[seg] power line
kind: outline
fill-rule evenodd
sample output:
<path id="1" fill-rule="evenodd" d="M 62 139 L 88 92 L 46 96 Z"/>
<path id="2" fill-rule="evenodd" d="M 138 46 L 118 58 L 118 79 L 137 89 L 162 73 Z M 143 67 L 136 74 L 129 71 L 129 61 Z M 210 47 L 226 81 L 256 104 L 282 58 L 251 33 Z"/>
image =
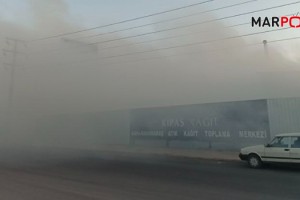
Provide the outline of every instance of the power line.
<path id="1" fill-rule="evenodd" d="M 148 26 L 152 24 L 160 23 L 168 21 L 173 21 L 186 17 L 190 16 L 197 15 L 214 11 L 219 10 L 225 9 L 228 8 L 245 4 L 253 2 L 258 0 L 249 0 L 251 1 L 246 1 L 241 3 L 233 4 L 227 6 L 221 7 L 214 9 L 209 10 L 198 13 L 185 16 L 181 17 L 173 18 L 168 20 L 156 22 L 149 24 L 142 25 L 137 27 L 131 27 L 127 29 L 118 30 L 117 32 L 124 31 L 124 30 L 128 30 L 145 26 Z M 178 27 L 173 28 L 165 29 L 158 31 L 148 33 L 136 35 L 137 36 L 130 36 L 129 38 L 133 37 L 137 37 L 145 35 L 155 34 L 156 33 L 168 31 L 173 30 L 180 28 L 190 27 L 191 26 L 198 25 L 198 23 L 190 25 L 186 26 Z M 115 32 L 114 30 L 113 32 L 103 33 L 106 34 L 110 34 Z M 122 40 L 127 38 L 121 38 L 117 40 Z M 54 49 L 55 52 L 55 50 L 59 50 L 62 48 L 57 48 L 59 49 Z M 68 48 L 64 48 L 61 50 L 66 49 L 70 49 Z M 78 38 L 73 38 L 76 39 L 80 39 Z M 91 44 L 86 44 L 89 45 Z M 87 37 L 89 37 L 88 35 Z"/>
<path id="2" fill-rule="evenodd" d="M 155 13 L 143 16 L 125 20 L 108 24 L 95 27 L 71 32 L 59 34 L 42 38 L 36 39 L 37 40 L 32 40 L 32 42 L 34 41 L 38 41 L 50 39 L 64 36 L 69 35 L 75 34 L 88 31 L 102 28 L 116 25 L 129 22 L 147 18 L 155 16 L 172 12 L 188 8 L 211 2 L 215 0 L 207 0 L 205 1 L 204 1 L 188 5 L 180 7 Z"/>
<path id="3" fill-rule="evenodd" d="M 180 37 L 182 37 L 190 35 L 202 33 L 206 32 L 210 32 L 208 31 L 198 31 L 200 32 L 195 32 L 184 34 L 183 34 L 172 36 L 165 37 L 157 39 L 149 40 L 138 42 L 131 44 L 127 44 L 115 46 L 102 48 L 101 50 L 103 50 L 117 48 L 125 46 L 130 46 L 153 42 L 158 41 L 172 39 Z M 233 25 L 225 26 L 221 29 L 236 27 L 246 25 L 251 23 L 248 22 L 246 23 L 242 23 Z M 56 48 L 58 49 L 53 49 L 48 52 L 52 52 L 64 50 L 69 50 L 74 48 Z M 36 52 L 39 53 L 48 53 L 46 52 Z M 78 47 L 81 48 L 86 47 L 84 46 L 82 47 Z"/>
<path id="4" fill-rule="evenodd" d="M 196 15 L 198 15 L 210 12 L 224 9 L 228 8 L 245 4 L 253 2 L 258 0 L 249 0 L 251 1 L 247 1 L 240 3 L 234 4 L 222 7 L 221 7 L 214 9 L 208 10 L 198 13 L 185 16 L 181 17 L 173 18 L 168 20 L 156 22 L 149 24 L 145 24 L 140 26 L 132 27 L 129 28 L 116 31 L 104 33 L 105 34 L 109 34 L 117 32 L 119 32 L 123 31 L 137 28 L 145 26 L 148 26 L 154 24 L 162 23 L 168 21 L 173 21 L 186 17 Z M 51 52 L 54 51 L 62 49 L 62 50 L 66 49 L 70 49 L 68 48 L 58 48 L 56 49 L 50 50 Z M 86 37 L 82 37 L 72 38 L 74 39 L 78 39 L 88 37 L 90 36 L 84 36 Z M 166 31 L 168 30 L 164 30 L 162 31 Z M 237 27 L 238 26 L 240 25 L 236 25 Z M 233 26 L 232 27 L 236 26 L 235 25 Z"/>
<path id="5" fill-rule="evenodd" d="M 158 59 L 162 59 L 170 57 L 179 56 L 183 56 L 194 55 L 192 54 L 198 55 L 198 54 L 203 52 L 204 53 L 203 51 L 199 52 L 187 53 L 181 54 L 183 53 L 177 54 L 176 54 L 165 56 L 160 56 L 147 58 L 135 60 L 118 62 L 110 63 L 104 65 L 108 66 L 112 65 L 121 64 L 132 63 L 145 61 Z M 220 51 L 228 50 L 232 49 L 243 48 L 260 45 L 262 45 L 261 41 L 256 43 L 246 44 L 246 45 L 234 47 L 224 48 L 218 49 L 214 49 L 209 51 L 205 51 L 205 52 L 214 53 Z M 275 43 L 280 42 L 293 40 L 300 39 L 300 37 L 293 37 L 289 38 L 285 38 L 276 40 L 269 40 L 268 43 Z M 76 63 L 78 63 L 77 61 Z"/>
<path id="6" fill-rule="evenodd" d="M 158 59 L 162 59 L 171 57 L 180 56 L 196 55 L 203 52 L 204 53 L 204 51 L 199 52 L 185 53 L 184 53 L 168 55 L 166 56 L 159 56 L 147 58 L 140 59 L 128 61 L 114 62 L 105 64 L 105 66 L 109 66 L 119 64 L 135 63 L 138 62 L 146 61 Z M 235 49 L 240 48 L 253 46 L 260 45 L 263 43 L 259 42 L 261 43 L 256 43 L 244 45 L 242 46 L 226 48 L 216 49 L 210 50 L 205 52 L 214 53 L 218 51 L 221 51 Z M 77 61 L 76 63 L 78 63 Z"/>
<path id="7" fill-rule="evenodd" d="M 281 39 L 275 40 L 273 40 L 269 41 L 268 39 L 268 43 L 274 43 L 278 42 L 287 41 L 291 40 L 300 39 L 300 37 L 292 37 L 290 38 Z"/>
<path id="8" fill-rule="evenodd" d="M 182 28 L 185 28 L 198 25 L 217 21 L 227 19 L 236 17 L 240 16 L 254 13 L 264 11 L 278 8 L 282 7 L 296 4 L 300 3 L 300 1 L 295 1 L 297 2 L 286 3 L 288 4 L 283 4 L 276 6 L 266 8 L 258 10 L 247 12 L 229 16 L 219 18 L 211 20 L 204 21 L 188 25 L 176 27 L 150 32 L 124 37 L 103 41 L 96 42 L 87 44 L 88 45 L 94 45 L 98 44 L 105 43 L 122 40 L 132 38 L 143 36 L 147 35 L 154 34 L 162 32 L 169 31 Z M 63 48 L 66 49 L 72 49 L 70 48 Z M 60 50 L 60 48 L 58 49 L 54 49 L 56 50 Z"/>
<path id="9" fill-rule="evenodd" d="M 132 63 L 146 61 L 150 60 L 161 59 L 177 56 L 184 56 L 193 55 L 193 54 L 197 55 L 202 52 L 202 51 L 200 52 L 187 53 L 181 54 L 183 53 L 177 54 L 176 54 L 165 56 L 160 56 L 148 58 L 140 59 L 137 60 L 117 62 L 106 64 L 106 66 L 120 64 Z M 262 45 L 261 41 L 256 43 L 246 44 L 246 45 L 234 47 L 224 48 L 219 49 L 215 49 L 208 51 L 209 53 L 214 53 L 218 51 L 231 50 L 231 49 L 244 48 L 253 46 Z M 293 40 L 300 39 L 300 37 L 293 37 L 289 38 L 285 38 L 276 40 L 268 40 L 268 43 L 275 43 L 280 42 Z"/>
<path id="10" fill-rule="evenodd" d="M 238 38 L 243 37 L 244 37 L 261 34 L 272 32 L 280 31 L 283 30 L 290 29 L 290 27 L 288 27 L 286 28 L 278 29 L 265 31 L 252 33 L 241 35 L 228 37 L 219 39 L 204 41 L 192 43 L 185 44 L 183 45 L 179 45 L 168 47 L 156 49 L 153 49 L 144 51 L 129 53 L 117 55 L 110 56 L 104 57 L 102 57 L 102 59 L 113 58 L 117 57 L 121 57 L 131 55 L 147 53 L 156 51 L 167 50 L 177 48 L 187 47 L 190 46 L 194 46 L 198 45 L 211 43 L 221 41 Z"/>
<path id="11" fill-rule="evenodd" d="M 123 57 L 133 55 L 141 54 L 158 51 L 173 49 L 185 47 L 194 46 L 212 43 L 215 42 L 223 41 L 233 39 L 250 36 L 263 34 L 267 33 L 280 31 L 290 29 L 290 27 L 286 27 L 288 28 L 284 28 L 272 30 L 258 32 L 245 34 L 241 35 L 227 37 L 213 40 L 202 41 L 194 43 L 191 43 L 180 45 L 168 47 L 163 48 L 153 49 L 145 51 L 135 52 L 123 54 L 115 55 L 110 56 L 102 57 L 95 59 L 91 60 L 91 59 L 75 61 L 75 63 L 83 62 L 87 62 L 95 60 L 96 61 L 106 59 L 110 59 L 119 57 Z M 274 40 L 273 42 L 275 42 Z"/>
<path id="12" fill-rule="evenodd" d="M 154 42 L 164 40 L 172 39 L 180 37 L 184 37 L 190 35 L 192 35 L 200 33 L 208 32 L 210 31 L 203 31 L 199 32 L 195 32 L 191 33 L 183 34 L 172 36 L 161 38 L 157 39 L 149 40 L 144 41 L 131 44 L 127 44 L 123 45 L 115 46 L 103 48 L 101 49 L 103 50 L 117 48 L 127 46 L 137 45 L 141 44 Z M 247 23 L 243 23 L 227 26 L 223 27 L 224 29 L 227 28 L 237 27 L 239 26 L 248 25 L 250 24 L 248 21 Z"/>
<path id="13" fill-rule="evenodd" d="M 121 32 L 134 29 L 140 28 L 152 25 L 168 22 L 177 20 L 185 18 L 190 17 L 207 13 L 215 11 L 222 10 L 228 8 L 234 7 L 249 3 L 256 1 L 258 0 L 251 0 L 249 1 L 243 2 L 234 4 L 221 7 L 204 11 L 188 15 L 177 17 L 165 20 L 155 22 L 141 25 L 117 30 L 104 33 L 101 33 L 93 35 L 85 36 L 74 38 L 75 39 L 83 39 L 81 38 L 88 39 L 104 35 Z"/>
<path id="14" fill-rule="evenodd" d="M 210 53 L 214 53 L 218 51 L 221 51 L 234 49 L 246 47 L 261 45 L 261 41 L 260 43 L 254 43 L 241 46 L 235 47 L 216 49 L 211 50 L 207 51 L 196 52 L 190 53 L 176 54 L 165 56 L 160 56 L 147 58 L 135 60 L 122 62 L 117 62 L 106 64 L 109 65 L 121 64 L 128 63 L 132 63 L 144 61 L 167 58 L 177 56 L 182 56 L 195 55 L 193 54 L 198 55 L 203 52 L 204 53 L 208 52 Z"/>
<path id="15" fill-rule="evenodd" d="M 242 13 L 224 17 L 204 21 L 187 25 L 181 26 L 165 29 L 160 30 L 156 31 L 139 34 L 130 36 L 123 37 L 115 39 L 112 39 L 108 40 L 89 43 L 90 45 L 95 44 L 101 44 L 116 41 L 132 38 L 148 35 L 173 30 L 185 28 L 198 25 L 203 24 L 209 23 L 222 20 L 236 17 L 246 15 L 264 11 L 269 10 L 270 10 L 287 6 L 298 4 L 300 3 L 300 1 L 296 1 L 291 3 L 285 4 L 280 5 L 266 8 Z"/>

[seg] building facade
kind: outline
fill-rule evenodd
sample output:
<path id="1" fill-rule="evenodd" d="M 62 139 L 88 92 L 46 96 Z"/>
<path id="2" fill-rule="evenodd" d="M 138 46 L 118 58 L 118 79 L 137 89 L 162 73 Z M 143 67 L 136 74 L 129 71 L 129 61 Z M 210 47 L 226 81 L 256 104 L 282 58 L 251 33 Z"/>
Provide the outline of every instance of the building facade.
<path id="1" fill-rule="evenodd" d="M 208 148 L 224 150 L 234 150 L 244 146 L 266 143 L 275 135 L 281 133 L 300 132 L 300 98 L 286 98 L 282 99 L 268 99 L 215 103 L 149 108 L 143 108 L 130 110 L 110 111 L 95 113 L 76 114 L 51 116 L 44 117 L 38 121 L 35 133 L 37 139 L 36 143 L 43 145 L 78 148 L 91 148 L 95 149 L 101 145 L 138 145 L 154 147 L 187 148 Z"/>

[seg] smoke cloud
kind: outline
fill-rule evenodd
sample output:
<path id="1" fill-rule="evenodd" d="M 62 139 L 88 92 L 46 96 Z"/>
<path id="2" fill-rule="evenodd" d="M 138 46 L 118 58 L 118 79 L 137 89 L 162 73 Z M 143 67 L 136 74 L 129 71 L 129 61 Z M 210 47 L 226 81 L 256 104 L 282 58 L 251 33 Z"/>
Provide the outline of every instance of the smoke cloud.
<path id="1" fill-rule="evenodd" d="M 138 52 L 167 47 L 224 38 L 239 34 L 234 28 L 224 28 L 228 25 L 219 21 L 212 24 L 204 24 L 200 26 L 166 32 L 156 35 L 157 38 L 196 32 L 185 37 L 135 45 L 136 41 L 141 41 L 156 38 L 152 36 L 146 36 L 96 45 L 85 45 L 91 41 L 97 40 L 78 39 L 74 36 L 69 36 L 37 42 L 30 42 L 25 46 L 18 47 L 23 54 L 18 55 L 16 66 L 14 100 L 13 104 L 14 134 L 11 138 L 17 138 L 18 142 L 26 141 L 30 142 L 29 136 L 34 132 L 37 120 L 44 116 L 50 115 L 95 112 L 143 107 L 162 106 L 255 99 L 298 96 L 300 92 L 299 66 L 299 60 L 291 53 L 287 54 L 269 44 L 269 57 L 265 54 L 263 45 L 253 46 L 247 46 L 248 42 L 243 38 L 223 40 L 200 45 L 134 54 Z M 62 0 L 27 0 L 30 6 L 33 20 L 33 26 L 24 26 L 0 20 L 1 34 L 1 49 L 11 49 L 13 44 L 7 44 L 6 36 L 24 40 L 28 40 L 82 29 L 81 25 L 72 22 L 67 3 Z M 3 65 L 1 69 L 0 103 L 2 124 L 5 124 L 5 119 L 8 100 L 7 96 L 8 92 L 10 67 Z M 150 28 L 154 30 L 191 23 L 195 20 L 213 19 L 215 16 L 208 14 L 192 20 L 185 19 L 181 21 L 155 25 Z M 98 41 L 102 41 L 124 37 L 121 33 L 99 36 Z M 0 58 L 5 62 L 11 62 L 11 55 L 4 55 Z M 252 36 L 254 42 L 262 42 L 260 37 Z M 104 57 L 125 54 L 132 55 L 109 58 Z M 123 47 L 106 49 L 117 45 L 128 45 Z"/>

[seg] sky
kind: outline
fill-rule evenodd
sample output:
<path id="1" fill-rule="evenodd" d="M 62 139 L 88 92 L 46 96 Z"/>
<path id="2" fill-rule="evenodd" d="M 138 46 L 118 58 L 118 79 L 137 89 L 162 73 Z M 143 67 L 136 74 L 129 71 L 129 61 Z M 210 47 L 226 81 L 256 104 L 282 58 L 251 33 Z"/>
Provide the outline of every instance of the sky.
<path id="1" fill-rule="evenodd" d="M 211 2 L 173 12 L 91 31 L 35 42 L 28 42 L 26 47 L 21 45 L 18 50 L 26 53 L 26 56 L 18 55 L 18 69 L 16 73 L 16 102 L 19 112 L 52 113 L 85 112 L 140 107 L 187 104 L 278 97 L 298 96 L 299 50 L 299 40 L 269 44 L 269 60 L 265 54 L 263 45 L 246 46 L 255 43 L 262 43 L 262 40 L 274 40 L 298 36 L 300 31 L 293 29 L 205 44 L 159 51 L 150 50 L 188 44 L 268 30 L 273 28 L 253 28 L 249 24 L 226 29 L 227 26 L 250 22 L 251 16 L 280 16 L 300 12 L 300 3 L 295 5 L 200 25 L 184 29 L 178 29 L 140 37 L 136 37 L 120 40 L 120 38 L 204 21 L 289 3 L 296 0 L 260 0 L 234 7 L 173 21 L 91 38 L 82 37 L 110 32 L 122 29 L 179 17 L 238 3 L 249 1 L 247 0 L 215 0 Z M 11 48 L 4 42 L 7 36 L 25 40 L 31 40 L 113 23 L 200 2 L 199 0 L 78 0 L 0 0 L 0 40 L 2 49 Z M 3 65 L 1 69 L 1 80 L 0 94 L 6 94 L 9 82 L 9 69 Z M 135 45 L 140 42 L 184 34 L 187 36 Z M 85 44 L 107 40 L 117 40 L 113 42 L 101 43 L 88 48 Z M 0 110 L 5 110 L 7 98 L 2 98 Z M 10 61 L 11 57 L 2 55 L 1 59 L 6 62 Z M 124 45 L 119 48 L 105 49 L 120 45 Z M 147 53 L 134 54 L 135 52 L 150 51 Z M 133 55 L 120 56 L 128 53 Z M 218 52 L 211 52 L 222 49 Z"/>
<path id="2" fill-rule="evenodd" d="M 70 22 L 78 25 L 83 28 L 88 28 L 106 24 L 126 19 L 129 19 L 174 8 L 192 4 L 200 2 L 198 0 L 163 0 L 128 0 L 124 1 L 118 0 L 90 0 L 86 1 L 80 0 L 67 0 L 63 1 L 51 0 L 46 0 L 44 6 L 48 6 L 48 11 L 52 12 L 54 15 L 60 12 L 53 2 L 59 2 L 63 5 L 66 12 L 66 19 Z M 30 2 L 35 2 L 28 0 L 0 0 L 0 15 L 2 19 L 18 24 L 29 26 L 34 26 L 34 20 Z M 219 17 L 228 16 L 234 14 L 240 13 L 293 2 L 297 2 L 292 0 L 259 0 L 246 4 L 240 6 L 212 12 L 212 14 Z M 227 0 L 229 1 L 214 0 L 214 1 L 186 9 L 158 16 L 136 21 L 135 23 L 142 23 L 146 21 L 154 21 L 162 18 L 168 18 L 182 15 L 186 13 L 193 13 L 202 10 L 206 10 L 242 2 L 246 2 L 248 0 Z M 295 13 L 299 12 L 299 4 L 289 6 L 259 13 L 253 16 L 274 16 Z M 229 23 L 242 22 L 249 21 L 249 17 L 253 15 L 248 15 L 234 18 L 225 21 Z M 53 30 L 53 34 L 55 34 L 55 30 Z"/>
<path id="3" fill-rule="evenodd" d="M 66 12 L 61 17 L 65 21 L 73 25 L 71 29 L 75 31 L 116 22 L 162 11 L 199 2 L 199 0 L 163 0 L 128 0 L 124 1 L 118 0 L 91 0 L 87 1 L 79 0 L 67 0 L 63 1 L 57 0 L 47 0 L 43 2 L 42 7 L 47 7 L 46 15 L 59 16 L 62 12 Z M 32 8 L 36 1 L 32 0 L 0 0 L 0 16 L 2 20 L 18 25 L 27 27 L 33 29 L 37 35 L 33 37 L 43 37 L 68 32 L 70 28 L 64 29 L 53 26 L 45 31 L 41 30 L 38 26 L 37 13 L 32 12 Z M 224 6 L 247 1 L 248 0 L 231 0 L 227 1 L 215 0 L 211 2 L 174 12 L 148 18 L 103 29 L 98 29 L 83 33 L 83 35 L 88 35 L 94 33 L 119 29 L 125 27 L 139 25 L 143 24 L 171 18 L 188 14 L 196 13 L 200 11 L 213 9 Z M 255 10 L 297 1 L 289 0 L 258 0 L 251 3 L 247 3 L 243 5 L 217 11 L 211 12 L 211 15 L 217 18 Z M 280 16 L 288 14 L 297 13 L 300 9 L 300 4 L 293 5 L 262 12 L 232 18 L 221 21 L 230 25 L 249 22 L 252 16 Z M 299 31 L 292 30 L 282 31 L 246 38 L 251 44 L 252 38 L 258 38 L 258 40 L 262 40 L 266 39 L 270 40 L 282 38 L 288 35 L 292 37 L 297 35 Z M 295 60 L 297 56 L 293 54 L 294 49 L 293 42 L 280 43 L 288 53 L 288 57 Z M 256 29 L 247 25 L 234 28 L 238 34 L 244 34 L 256 31 L 260 31 L 264 29 Z M 135 33 L 141 33 L 153 30 L 158 27 L 148 26 L 143 28 L 133 30 L 129 32 L 122 32 L 123 35 Z M 197 15 L 199 16 L 186 18 L 191 22 L 198 22 L 202 15 Z M 159 27 L 172 27 L 171 23 L 162 23 Z M 90 39 L 91 42 L 96 40 Z M 180 24 L 180 20 L 176 21 Z M 59 3 L 60 7 L 57 6 Z"/>

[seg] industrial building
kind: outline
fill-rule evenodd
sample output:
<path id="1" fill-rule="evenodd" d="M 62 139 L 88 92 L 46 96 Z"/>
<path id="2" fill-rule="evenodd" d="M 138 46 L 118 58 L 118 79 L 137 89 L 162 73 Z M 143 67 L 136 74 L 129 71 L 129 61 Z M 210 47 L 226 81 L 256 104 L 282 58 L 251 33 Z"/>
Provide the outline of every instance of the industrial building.
<path id="1" fill-rule="evenodd" d="M 139 145 L 155 147 L 184 148 L 208 148 L 224 150 L 234 150 L 246 145 L 250 145 L 266 143 L 275 135 L 281 133 L 300 132 L 300 98 L 282 98 L 280 99 L 266 99 L 243 101 L 226 102 L 175 106 L 112 111 L 78 114 L 67 114 L 51 116 L 45 116 L 37 122 L 35 134 L 39 144 L 63 147 L 97 148 L 101 145 Z"/>

